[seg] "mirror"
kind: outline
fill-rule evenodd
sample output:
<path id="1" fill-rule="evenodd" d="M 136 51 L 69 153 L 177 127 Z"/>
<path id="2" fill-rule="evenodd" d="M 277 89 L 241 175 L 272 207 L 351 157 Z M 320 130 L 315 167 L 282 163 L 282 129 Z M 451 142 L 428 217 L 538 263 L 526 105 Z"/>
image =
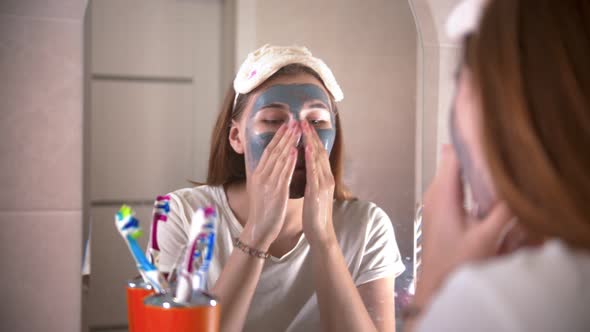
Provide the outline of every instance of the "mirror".
<path id="1" fill-rule="evenodd" d="M 123 202 L 133 206 L 146 231 L 149 226 L 154 198 L 158 195 L 191 186 L 188 180 L 205 181 L 211 132 L 226 90 L 246 55 L 265 43 L 280 45 L 303 45 L 329 65 L 346 96 L 339 106 L 344 136 L 345 160 L 344 180 L 357 198 L 375 203 L 383 209 L 392 221 L 406 271 L 396 279 L 396 313 L 408 297 L 408 288 L 413 276 L 413 230 L 414 208 L 421 189 L 416 180 L 422 170 L 417 157 L 417 110 L 418 36 L 410 5 L 407 1 L 357 0 L 322 1 L 202 0 L 167 1 L 119 0 L 90 0 L 86 20 L 87 124 L 89 143 L 86 147 L 89 167 L 85 174 L 90 235 L 89 276 L 84 296 L 84 325 L 87 330 L 122 331 L 127 329 L 125 281 L 137 274 L 131 256 L 113 225 L 113 216 Z M 144 248 L 148 240 L 145 235 L 141 240 Z"/>

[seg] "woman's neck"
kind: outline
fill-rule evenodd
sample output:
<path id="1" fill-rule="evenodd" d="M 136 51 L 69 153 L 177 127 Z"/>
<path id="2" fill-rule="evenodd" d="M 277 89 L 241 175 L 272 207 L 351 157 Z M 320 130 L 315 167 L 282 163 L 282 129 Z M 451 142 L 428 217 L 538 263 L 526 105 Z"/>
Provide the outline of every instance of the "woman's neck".
<path id="1" fill-rule="evenodd" d="M 285 222 L 281 231 L 269 249 L 270 253 L 275 257 L 279 257 L 290 251 L 297 243 L 302 233 L 302 219 L 303 199 L 289 199 L 285 218 Z M 235 182 L 224 186 L 229 206 L 239 223 L 245 227 L 249 213 L 249 195 L 247 191 L 246 182 Z"/>

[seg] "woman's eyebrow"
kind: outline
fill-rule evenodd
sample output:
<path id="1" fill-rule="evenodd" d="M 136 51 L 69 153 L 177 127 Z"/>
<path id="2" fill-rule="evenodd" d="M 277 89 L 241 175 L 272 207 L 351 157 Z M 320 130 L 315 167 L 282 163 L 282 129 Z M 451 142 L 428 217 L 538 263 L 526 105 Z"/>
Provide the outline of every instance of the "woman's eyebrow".
<path id="1" fill-rule="evenodd" d="M 329 110 L 329 109 L 324 103 L 320 102 L 316 102 L 311 104 L 306 108 L 319 108 Z"/>
<path id="2" fill-rule="evenodd" d="M 287 109 L 288 109 L 288 106 L 284 104 L 280 103 L 270 103 L 261 107 L 260 109 L 272 108 Z"/>

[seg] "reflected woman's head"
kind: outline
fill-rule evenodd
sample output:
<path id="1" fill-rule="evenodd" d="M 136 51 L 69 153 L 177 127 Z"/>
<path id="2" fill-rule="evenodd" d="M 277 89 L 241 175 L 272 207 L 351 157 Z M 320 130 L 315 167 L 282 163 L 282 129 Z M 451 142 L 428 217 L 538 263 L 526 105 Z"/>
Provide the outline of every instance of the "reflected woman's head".
<path id="1" fill-rule="evenodd" d="M 219 185 L 245 180 L 248 173 L 254 170 L 265 148 L 281 125 L 295 121 L 307 121 L 314 126 L 330 155 L 330 162 L 336 185 L 334 194 L 336 199 L 349 199 L 351 196 L 342 183 L 342 165 L 343 151 L 342 132 L 338 111 L 335 100 L 316 71 L 304 65 L 295 63 L 282 67 L 261 84 L 248 93 L 236 95 L 233 86 L 227 93 L 222 110 L 218 117 L 212 138 L 207 184 L 212 185 Z M 290 195 L 293 199 L 302 197 L 305 187 L 305 164 L 302 144 L 300 144 L 297 165 L 293 176 Z"/>
<path id="2" fill-rule="evenodd" d="M 491 0 L 484 12 L 479 28 L 464 40 L 464 65 L 460 75 L 454 115 L 455 134 L 465 142 L 469 162 L 479 171 L 483 199 L 499 197 L 507 202 L 525 228 L 541 236 L 561 238 L 574 247 L 590 248 L 590 205 L 586 202 L 590 194 L 590 61 L 590 2 L 583 0 Z"/>

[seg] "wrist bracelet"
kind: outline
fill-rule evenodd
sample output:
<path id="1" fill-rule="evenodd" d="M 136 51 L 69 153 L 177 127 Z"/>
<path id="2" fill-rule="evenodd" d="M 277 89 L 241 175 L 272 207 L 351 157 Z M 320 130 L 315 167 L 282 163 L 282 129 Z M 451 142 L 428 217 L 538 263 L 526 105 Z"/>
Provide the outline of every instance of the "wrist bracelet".
<path id="1" fill-rule="evenodd" d="M 264 252 L 250 247 L 246 245 L 242 242 L 240 240 L 237 236 L 235 239 L 234 237 L 234 246 L 236 247 L 243 252 L 251 256 L 258 258 L 264 259 L 268 259 L 271 255 L 267 252 Z"/>

